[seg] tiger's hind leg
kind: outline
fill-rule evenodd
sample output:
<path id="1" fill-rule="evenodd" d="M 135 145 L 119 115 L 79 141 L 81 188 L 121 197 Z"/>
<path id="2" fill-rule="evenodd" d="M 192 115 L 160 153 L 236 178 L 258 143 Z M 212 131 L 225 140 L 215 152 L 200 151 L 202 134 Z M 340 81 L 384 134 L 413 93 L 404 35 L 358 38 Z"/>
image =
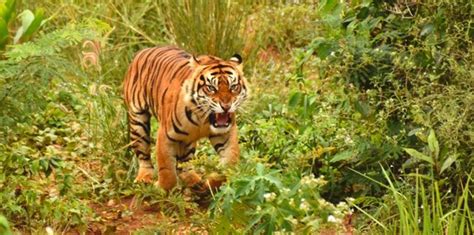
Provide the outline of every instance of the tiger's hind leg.
<path id="1" fill-rule="evenodd" d="M 150 135 L 150 113 L 146 110 L 135 111 L 133 110 L 129 110 L 129 122 L 131 145 L 139 161 L 139 168 L 138 173 L 135 179 L 135 182 L 144 182 L 148 183 L 152 181 L 154 168 L 153 167 L 150 156 L 150 144 L 151 140 Z"/>

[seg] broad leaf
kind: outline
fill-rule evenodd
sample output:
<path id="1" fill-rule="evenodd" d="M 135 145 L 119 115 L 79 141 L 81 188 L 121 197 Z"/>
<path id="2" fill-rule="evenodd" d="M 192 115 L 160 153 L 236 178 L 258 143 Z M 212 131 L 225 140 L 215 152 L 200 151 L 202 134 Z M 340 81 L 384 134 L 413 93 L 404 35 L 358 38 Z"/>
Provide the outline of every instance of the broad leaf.
<path id="1" fill-rule="evenodd" d="M 332 158 L 331 158 L 330 162 L 337 162 L 339 161 L 346 160 L 352 157 L 352 151 L 345 151 L 337 154 Z"/>
<path id="2" fill-rule="evenodd" d="M 34 20 L 35 17 L 33 13 L 29 10 L 26 10 L 21 13 L 17 16 L 21 19 L 21 25 L 18 29 L 14 38 L 13 44 L 17 44 L 24 34 Z"/>
<path id="3" fill-rule="evenodd" d="M 428 156 L 427 156 L 422 153 L 421 153 L 414 149 L 410 148 L 404 148 L 405 151 L 411 156 L 420 160 L 426 161 L 427 162 L 433 165 L 434 164 L 433 159 Z"/>
<path id="4" fill-rule="evenodd" d="M 438 158 L 439 156 L 439 144 L 434 131 L 432 128 L 428 137 L 428 143 L 430 151 L 432 152 L 435 158 Z"/>
<path id="5" fill-rule="evenodd" d="M 40 8 L 35 11 L 34 19 L 29 26 L 25 32 L 24 31 L 23 37 L 29 37 L 39 29 L 42 24 L 44 17 L 44 10 L 41 8 Z"/>
<path id="6" fill-rule="evenodd" d="M 442 173 L 447 169 L 456 161 L 457 157 L 457 155 L 452 155 L 445 159 L 445 161 L 444 161 L 440 170 L 440 173 Z"/>

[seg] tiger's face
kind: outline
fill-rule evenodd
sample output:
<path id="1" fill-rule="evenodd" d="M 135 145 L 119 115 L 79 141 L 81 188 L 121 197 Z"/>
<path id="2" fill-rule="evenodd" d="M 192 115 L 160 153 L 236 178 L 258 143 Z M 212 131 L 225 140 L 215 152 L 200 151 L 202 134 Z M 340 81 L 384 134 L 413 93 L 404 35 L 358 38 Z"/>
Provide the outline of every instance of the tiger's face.
<path id="1" fill-rule="evenodd" d="M 192 90 L 189 97 L 198 110 L 202 111 L 203 115 L 209 120 L 211 131 L 216 134 L 227 132 L 235 122 L 235 113 L 248 96 L 248 91 L 245 79 L 242 72 L 242 58 L 238 55 L 234 55 L 228 62 L 215 57 L 209 56 L 202 56 L 197 59 L 191 58 L 194 62 L 196 69 L 195 77 L 193 80 Z"/>

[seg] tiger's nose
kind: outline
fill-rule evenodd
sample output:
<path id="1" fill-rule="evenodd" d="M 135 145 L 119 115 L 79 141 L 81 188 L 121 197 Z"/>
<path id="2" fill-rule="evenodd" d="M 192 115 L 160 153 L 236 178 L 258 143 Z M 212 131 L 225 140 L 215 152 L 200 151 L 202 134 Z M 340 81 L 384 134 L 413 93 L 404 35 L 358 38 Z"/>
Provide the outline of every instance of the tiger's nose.
<path id="1" fill-rule="evenodd" d="M 231 103 L 224 103 L 220 102 L 220 104 L 222 108 L 224 111 L 224 112 L 228 112 L 229 111 L 231 107 Z"/>

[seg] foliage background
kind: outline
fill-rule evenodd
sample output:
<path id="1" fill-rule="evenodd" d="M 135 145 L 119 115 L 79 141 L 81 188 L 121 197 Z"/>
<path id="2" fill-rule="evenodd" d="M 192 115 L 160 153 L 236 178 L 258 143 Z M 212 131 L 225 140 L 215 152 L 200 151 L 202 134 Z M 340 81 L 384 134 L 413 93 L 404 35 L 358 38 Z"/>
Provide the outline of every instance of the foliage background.
<path id="1" fill-rule="evenodd" d="M 276 231 L 313 232 L 340 232 L 406 234 L 469 234 L 473 229 L 473 187 L 472 180 L 474 135 L 473 50 L 472 40 L 474 36 L 472 2 L 459 0 L 401 1 L 212 1 L 75 1 L 57 0 L 45 1 L 4 1 L 0 13 L 5 13 L 8 6 L 16 6 L 10 18 L 3 17 L 7 31 L 0 56 L 0 207 L 2 229 L 33 233 L 48 228 L 57 231 L 119 231 L 124 219 L 136 220 L 134 206 L 159 208 L 159 212 L 142 215 L 138 220 L 146 221 L 145 216 L 161 215 L 159 223 L 141 224 L 141 231 L 179 231 L 193 229 L 225 233 L 231 230 L 238 232 L 269 233 Z M 205 141 L 192 164 L 203 173 L 218 171 L 227 175 L 228 183 L 208 199 L 210 206 L 202 208 L 196 201 L 196 196 L 177 190 L 168 195 L 153 186 L 132 184 L 137 164 L 128 148 L 127 123 L 121 96 L 121 84 L 126 69 L 134 54 L 142 48 L 170 43 L 179 45 L 196 54 L 207 53 L 225 57 L 241 51 L 253 95 L 239 115 L 240 140 L 242 147 L 242 163 L 235 169 L 216 169 L 217 157 Z M 29 28 L 22 17 L 26 9 L 33 13 L 30 25 L 37 25 L 20 42 L 14 43 L 14 38 L 20 28 Z M 101 208 L 117 208 L 132 198 L 131 205 L 104 215 Z"/>

